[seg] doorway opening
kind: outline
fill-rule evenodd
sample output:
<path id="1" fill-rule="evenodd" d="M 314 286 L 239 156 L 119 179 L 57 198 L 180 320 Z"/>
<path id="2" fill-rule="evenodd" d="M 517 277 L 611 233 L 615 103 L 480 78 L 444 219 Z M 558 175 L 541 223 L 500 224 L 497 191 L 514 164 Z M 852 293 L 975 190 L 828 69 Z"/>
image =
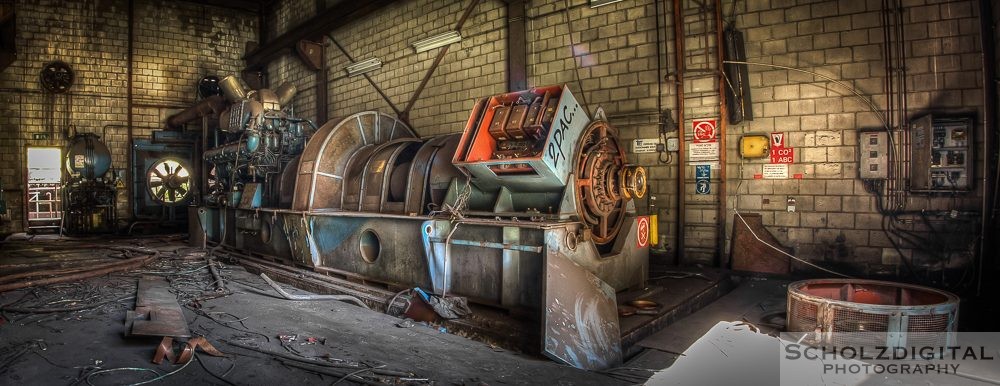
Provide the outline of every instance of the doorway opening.
<path id="1" fill-rule="evenodd" d="M 26 226 L 28 233 L 36 233 L 42 231 L 58 232 L 61 225 L 62 215 L 61 196 L 62 174 L 62 157 L 60 148 L 44 147 L 27 147 L 27 207 Z"/>

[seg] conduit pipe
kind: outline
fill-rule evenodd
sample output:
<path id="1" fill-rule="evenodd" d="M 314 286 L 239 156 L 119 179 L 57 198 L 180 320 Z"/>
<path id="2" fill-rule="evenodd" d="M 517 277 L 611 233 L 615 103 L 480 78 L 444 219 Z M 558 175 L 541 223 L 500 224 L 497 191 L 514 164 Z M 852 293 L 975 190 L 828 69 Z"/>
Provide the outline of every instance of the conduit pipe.
<path id="1" fill-rule="evenodd" d="M 674 72 L 676 76 L 676 101 L 678 136 L 678 156 L 676 201 L 677 207 L 676 217 L 677 221 L 676 229 L 677 237 L 677 263 L 683 262 L 685 245 L 685 223 L 686 184 L 685 149 L 684 142 L 685 138 L 684 105 L 684 89 L 683 76 L 685 69 L 683 16 L 682 11 L 682 0 L 673 0 L 674 39 L 676 68 Z"/>
<path id="2" fill-rule="evenodd" d="M 265 274 L 261 272 L 260 277 L 267 283 L 286 300 L 303 301 L 312 301 L 335 300 L 353 303 L 367 309 L 371 309 L 359 299 L 353 296 L 347 295 L 292 295 L 287 292 Z"/>

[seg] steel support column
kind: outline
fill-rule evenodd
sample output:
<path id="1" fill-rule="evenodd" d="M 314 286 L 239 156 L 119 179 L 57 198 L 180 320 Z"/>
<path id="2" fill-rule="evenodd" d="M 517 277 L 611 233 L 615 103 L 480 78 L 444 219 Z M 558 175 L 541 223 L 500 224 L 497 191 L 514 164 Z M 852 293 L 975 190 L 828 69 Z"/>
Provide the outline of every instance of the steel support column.
<path id="1" fill-rule="evenodd" d="M 727 215 L 726 210 L 727 191 L 726 187 L 727 179 L 726 168 L 727 170 L 726 157 L 727 148 L 726 144 L 727 134 L 728 114 L 726 102 L 726 93 L 727 81 L 724 69 L 724 32 L 722 14 L 722 0 L 715 0 L 715 4 L 716 42 L 718 78 L 719 106 L 718 132 L 720 165 L 718 194 L 719 204 L 717 215 L 718 226 L 717 237 L 717 243 L 716 266 L 726 268 L 729 264 L 725 248 Z"/>
<path id="2" fill-rule="evenodd" d="M 511 91 L 524 90 L 528 88 L 527 75 L 527 48 L 525 16 L 525 0 L 508 0 L 507 5 L 508 26 L 507 49 L 507 90 Z"/>
<path id="3" fill-rule="evenodd" d="M 685 243 L 685 216 L 686 192 L 685 188 L 686 182 L 685 148 L 684 143 L 685 138 L 684 105 L 684 89 L 683 76 L 686 66 L 684 52 L 684 31 L 682 9 L 682 0 L 673 0 L 674 39 L 675 53 L 675 80 L 678 139 L 677 196 L 677 223 L 676 227 L 677 239 L 677 263 L 683 263 Z"/>

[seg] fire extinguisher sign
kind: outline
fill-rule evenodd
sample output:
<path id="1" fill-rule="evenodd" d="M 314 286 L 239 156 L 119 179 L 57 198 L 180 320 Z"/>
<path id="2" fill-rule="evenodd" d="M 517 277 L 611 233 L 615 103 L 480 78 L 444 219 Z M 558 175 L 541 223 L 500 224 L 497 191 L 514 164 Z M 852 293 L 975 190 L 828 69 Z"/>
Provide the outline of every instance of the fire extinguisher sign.
<path id="1" fill-rule="evenodd" d="M 649 244 L 649 232 L 650 234 L 649 216 L 638 216 L 637 221 L 637 248 L 646 248 Z"/>

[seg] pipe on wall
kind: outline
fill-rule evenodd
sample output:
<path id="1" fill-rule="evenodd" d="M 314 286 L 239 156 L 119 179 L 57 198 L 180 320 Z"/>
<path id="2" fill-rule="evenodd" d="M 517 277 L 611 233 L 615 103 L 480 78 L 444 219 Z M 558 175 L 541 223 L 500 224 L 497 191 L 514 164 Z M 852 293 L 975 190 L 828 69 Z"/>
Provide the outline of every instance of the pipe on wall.
<path id="1" fill-rule="evenodd" d="M 719 155 L 720 161 L 718 198 L 719 196 L 719 206 L 717 214 L 717 220 L 718 224 L 716 266 L 726 268 L 728 264 L 725 245 L 726 239 L 726 211 L 727 191 L 726 187 L 727 179 L 726 171 L 727 167 L 726 159 L 727 148 L 726 144 L 727 134 L 728 114 L 726 102 L 726 75 L 724 71 L 724 32 L 722 14 L 722 0 L 715 0 L 715 8 L 717 64 L 718 72 L 719 108 L 718 127 Z"/>
<path id="2" fill-rule="evenodd" d="M 181 129 L 185 124 L 214 113 L 217 114 L 221 112 L 227 107 L 225 99 L 219 95 L 214 95 L 206 98 L 194 105 L 182 111 L 167 118 L 167 126 L 172 129 Z"/>
<path id="3" fill-rule="evenodd" d="M 981 235 L 979 249 L 979 262 L 977 281 L 977 295 L 982 292 L 982 276 L 985 265 L 983 260 L 988 256 L 993 256 L 993 269 L 1000 268 L 1000 260 L 995 257 L 996 238 L 986 237 L 997 230 L 996 201 L 998 186 L 997 172 L 1000 167 L 1000 155 L 996 154 L 998 150 L 997 142 L 997 85 L 996 62 L 995 32 L 992 20 L 993 16 L 993 5 L 991 0 L 980 0 L 980 38 L 983 68 L 982 72 L 984 89 L 983 96 L 983 128 L 984 132 L 983 143 L 983 183 Z"/>
<path id="4" fill-rule="evenodd" d="M 134 0 L 128 0 L 128 14 L 127 18 L 128 24 L 127 61 L 127 96 L 126 100 L 127 110 L 127 141 L 126 160 L 127 164 L 126 171 L 126 189 L 127 205 L 130 209 L 134 207 L 133 196 L 134 191 L 133 182 L 133 169 L 134 165 L 131 153 L 134 151 L 133 136 L 133 127 L 134 123 L 133 108 L 134 99 L 133 90 L 134 76 L 133 72 L 134 60 L 134 4 Z"/>
<path id="5" fill-rule="evenodd" d="M 678 135 L 678 143 L 677 194 L 676 201 L 677 211 L 676 215 L 677 251 L 677 262 L 682 264 L 685 245 L 685 234 L 684 230 L 686 194 L 685 188 L 686 184 L 685 152 L 684 139 L 685 135 L 684 126 L 684 90 L 683 75 L 685 67 L 683 18 L 681 5 L 683 0 L 674 0 L 673 2 L 674 44 L 675 48 L 676 100 Z"/>

